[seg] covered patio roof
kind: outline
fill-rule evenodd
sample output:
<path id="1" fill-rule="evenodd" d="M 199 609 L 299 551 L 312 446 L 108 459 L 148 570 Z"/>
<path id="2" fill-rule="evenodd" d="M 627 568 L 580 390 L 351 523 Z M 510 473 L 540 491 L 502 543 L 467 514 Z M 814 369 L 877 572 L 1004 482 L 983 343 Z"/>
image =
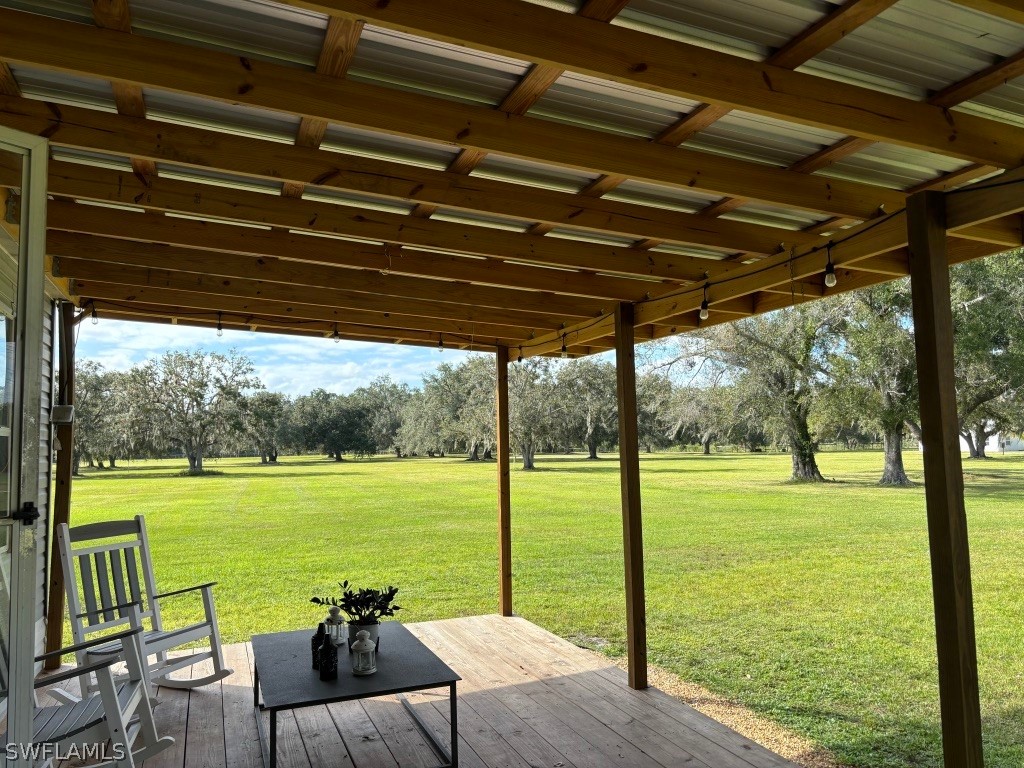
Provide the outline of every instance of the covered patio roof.
<path id="1" fill-rule="evenodd" d="M 912 282 L 946 765 L 983 765 L 971 583 L 953 375 L 948 265 L 1021 246 L 1024 160 L 1024 9 L 1010 0 L 539 0 L 0 0 L 0 125 L 48 138 L 51 148 L 46 250 L 51 288 L 90 314 L 149 321 L 496 352 L 500 608 L 512 614 L 507 376 L 509 359 L 616 350 L 630 686 L 646 687 L 646 637 L 633 345 L 910 275 Z M 60 476 L 54 520 L 68 519 L 71 452 L 64 451 Z M 15 223 L 17 176 L 0 165 L 5 219 Z M 73 375 L 71 304 L 63 312 L 62 374 Z M 50 602 L 50 641 L 60 637 L 60 599 Z"/>
<path id="2" fill-rule="evenodd" d="M 547 2 L 362 2 L 358 0 L 46 0 L 0 2 L 0 122 L 52 141 L 48 251 L 53 282 L 79 305 L 102 316 L 469 349 L 512 348 L 514 357 L 567 352 L 576 356 L 611 349 L 615 303 L 635 303 L 637 340 L 653 339 L 908 275 L 903 202 L 915 190 L 950 190 L 1020 164 L 1024 156 L 1024 90 L 1015 78 L 1024 71 L 1024 15 L 1014 3 L 900 0 L 710 2 L 706 0 Z M 951 224 L 947 258 L 953 263 L 1021 245 L 1021 219 L 1012 209 L 982 219 L 969 213 Z M 837 267 L 837 287 L 822 284 L 828 259 Z M 697 311 L 706 296 L 711 316 L 701 322 Z"/>

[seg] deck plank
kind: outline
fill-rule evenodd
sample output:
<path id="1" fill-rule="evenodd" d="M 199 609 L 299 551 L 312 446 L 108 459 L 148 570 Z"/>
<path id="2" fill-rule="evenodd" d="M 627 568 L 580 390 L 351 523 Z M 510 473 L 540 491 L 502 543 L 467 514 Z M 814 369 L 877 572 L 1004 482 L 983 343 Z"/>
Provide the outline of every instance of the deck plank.
<path id="1" fill-rule="evenodd" d="M 592 670 L 597 674 L 579 678 L 582 683 L 591 688 L 596 696 L 612 699 L 638 717 L 645 717 L 658 724 L 658 729 L 664 733 L 680 733 L 688 745 L 703 749 L 705 739 L 743 761 L 739 765 L 760 768 L 799 768 L 794 764 L 654 687 L 639 692 L 629 688 L 626 673 L 617 667 L 581 650 L 566 640 L 544 630 L 521 618 L 478 617 L 486 621 L 489 629 L 505 635 L 512 633 L 518 638 L 528 634 L 533 650 L 543 646 L 550 650 L 549 659 L 564 667 L 566 675 L 572 670 Z M 730 765 L 735 762 L 715 751 L 714 755 L 719 764 Z M 703 737 L 695 740 L 687 732 Z"/>
<path id="2" fill-rule="evenodd" d="M 519 617 L 484 616 L 411 624 L 407 627 L 464 678 L 459 684 L 459 746 L 462 768 L 530 768 L 538 765 L 565 768 L 798 768 L 789 762 L 655 688 L 637 691 L 628 687 L 625 673 L 598 655 L 589 653 Z M 389 697 L 279 712 L 278 768 L 430 768 L 438 763 L 436 756 L 399 700 Z M 190 691 L 158 688 L 157 724 L 161 734 L 175 737 L 175 745 L 146 762 L 145 768 L 263 768 L 252 704 L 252 650 L 247 642 L 224 646 L 226 661 L 236 671 L 223 682 Z M 446 746 L 450 737 L 448 693 L 438 689 L 409 694 L 410 702 Z M 193 675 L 207 670 L 192 668 Z"/>
<path id="3" fill-rule="evenodd" d="M 187 741 L 185 747 L 184 768 L 226 768 L 224 706 L 222 687 L 223 680 L 189 690 Z M 209 659 L 193 664 L 190 668 L 193 680 L 213 674 L 213 662 Z"/>
<path id="4" fill-rule="evenodd" d="M 361 768 L 369 766 L 373 768 L 397 768 L 398 764 L 379 732 L 358 701 L 350 701 L 326 705 L 328 711 L 343 739 L 349 754 L 355 765 Z"/>
<path id="5" fill-rule="evenodd" d="M 225 663 L 234 670 L 233 674 L 222 682 L 223 694 L 225 749 L 226 764 L 232 768 L 263 768 L 262 756 L 253 705 L 251 660 L 244 644 L 224 646 Z"/>

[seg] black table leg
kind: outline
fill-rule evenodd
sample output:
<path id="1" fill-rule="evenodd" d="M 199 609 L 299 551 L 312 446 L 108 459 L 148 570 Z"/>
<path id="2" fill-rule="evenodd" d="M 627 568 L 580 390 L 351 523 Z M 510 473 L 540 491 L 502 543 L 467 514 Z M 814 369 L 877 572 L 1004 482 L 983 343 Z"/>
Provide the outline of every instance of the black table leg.
<path id="1" fill-rule="evenodd" d="M 452 768 L 458 768 L 458 739 L 456 682 L 450 683 L 450 719 L 451 741 L 451 762 Z"/>
<path id="2" fill-rule="evenodd" d="M 269 768 L 276 768 L 277 756 L 277 710 L 271 710 L 270 717 L 269 751 L 270 753 Z"/>
<path id="3" fill-rule="evenodd" d="M 259 676 L 258 667 L 254 666 L 254 680 L 253 684 L 254 698 L 254 708 L 259 709 Z"/>

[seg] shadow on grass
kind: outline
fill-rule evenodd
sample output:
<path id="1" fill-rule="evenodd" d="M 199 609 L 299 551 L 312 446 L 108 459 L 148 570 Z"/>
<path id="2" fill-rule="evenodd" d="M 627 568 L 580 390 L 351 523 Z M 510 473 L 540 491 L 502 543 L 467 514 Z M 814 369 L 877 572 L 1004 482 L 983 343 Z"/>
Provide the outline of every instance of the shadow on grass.
<path id="1" fill-rule="evenodd" d="M 229 468 L 224 470 L 213 470 L 207 471 L 202 475 L 190 474 L 185 470 L 165 470 L 160 474 L 152 474 L 140 475 L 117 471 L 78 476 L 74 477 L 75 482 L 84 481 L 110 479 L 133 481 L 169 480 L 195 478 L 226 479 L 224 480 L 263 478 L 274 477 L 273 473 L 266 473 L 249 469 L 234 472 Z M 332 476 L 322 472 L 289 472 L 281 477 L 296 478 L 317 477 L 328 481 Z M 349 470 L 347 464 L 340 464 L 347 469 L 336 476 L 339 480 L 368 474 L 363 472 Z"/>

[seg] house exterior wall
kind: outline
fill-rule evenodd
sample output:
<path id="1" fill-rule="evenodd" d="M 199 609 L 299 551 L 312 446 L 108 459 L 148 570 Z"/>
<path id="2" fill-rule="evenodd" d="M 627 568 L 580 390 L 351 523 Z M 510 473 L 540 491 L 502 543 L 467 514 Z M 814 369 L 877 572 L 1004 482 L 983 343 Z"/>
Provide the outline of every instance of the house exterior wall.
<path id="1" fill-rule="evenodd" d="M 53 447 L 50 414 L 55 376 L 55 330 L 57 326 L 55 320 L 56 304 L 47 298 L 43 307 L 43 341 L 40 354 L 41 374 L 41 388 L 39 434 L 40 445 L 39 460 L 39 494 L 37 505 L 41 515 L 36 522 L 37 548 L 36 583 L 34 591 L 35 641 L 35 651 L 38 655 L 44 651 L 48 569 L 51 469 Z"/>

